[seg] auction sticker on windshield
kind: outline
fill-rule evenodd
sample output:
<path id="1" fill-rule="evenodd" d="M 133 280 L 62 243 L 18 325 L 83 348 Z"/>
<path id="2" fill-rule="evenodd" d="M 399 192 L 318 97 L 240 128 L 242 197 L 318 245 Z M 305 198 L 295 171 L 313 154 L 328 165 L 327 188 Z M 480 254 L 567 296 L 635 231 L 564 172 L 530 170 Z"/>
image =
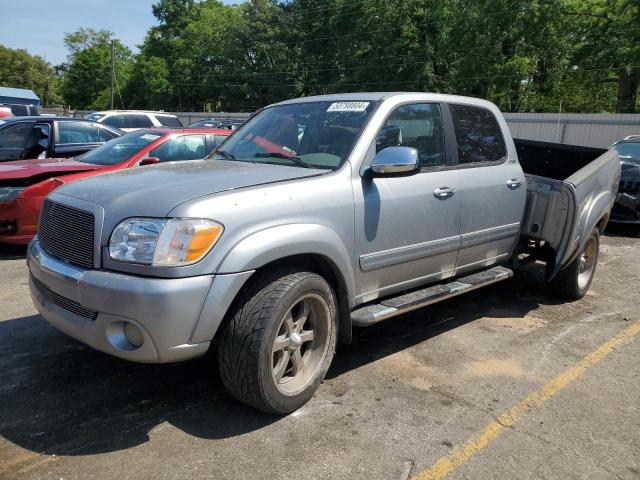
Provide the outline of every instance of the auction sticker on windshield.
<path id="1" fill-rule="evenodd" d="M 370 102 L 339 102 L 335 103 L 332 103 L 326 112 L 362 112 L 366 111 L 367 107 L 369 106 Z"/>

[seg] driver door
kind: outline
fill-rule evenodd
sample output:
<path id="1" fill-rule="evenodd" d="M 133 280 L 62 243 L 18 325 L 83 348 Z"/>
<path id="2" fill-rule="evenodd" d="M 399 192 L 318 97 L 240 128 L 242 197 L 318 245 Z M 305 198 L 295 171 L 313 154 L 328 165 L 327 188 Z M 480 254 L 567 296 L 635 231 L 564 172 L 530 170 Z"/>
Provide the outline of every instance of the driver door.
<path id="1" fill-rule="evenodd" d="M 0 161 L 18 160 L 22 158 L 23 153 L 27 147 L 32 136 L 32 131 L 34 126 L 34 122 L 24 121 L 9 124 L 0 129 Z"/>
<path id="2" fill-rule="evenodd" d="M 450 170 L 447 160 L 441 106 L 436 103 L 403 104 L 393 110 L 378 134 L 376 145 L 371 148 L 368 161 L 378 152 L 389 146 L 405 146 L 417 148 L 421 170 L 412 176 L 365 178 L 354 179 L 356 254 L 358 263 L 356 267 L 358 302 L 367 302 L 417 286 L 438 281 L 453 276 L 460 242 L 460 197 L 455 192 L 457 170 Z M 442 188 L 451 187 L 453 194 L 441 195 Z"/>

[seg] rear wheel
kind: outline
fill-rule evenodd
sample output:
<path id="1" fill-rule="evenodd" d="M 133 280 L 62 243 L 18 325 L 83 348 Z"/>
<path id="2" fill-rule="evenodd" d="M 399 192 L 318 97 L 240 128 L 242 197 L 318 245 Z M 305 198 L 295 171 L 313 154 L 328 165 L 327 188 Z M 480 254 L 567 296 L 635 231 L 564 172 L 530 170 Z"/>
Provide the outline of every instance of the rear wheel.
<path id="1" fill-rule="evenodd" d="M 268 413 L 285 414 L 300 408 L 311 398 L 326 375 L 334 353 L 336 341 L 336 305 L 334 293 L 324 278 L 312 272 L 281 269 L 274 272 L 259 272 L 237 299 L 233 313 L 221 333 L 218 355 L 220 372 L 223 382 L 230 393 L 243 402 Z"/>
<path id="2" fill-rule="evenodd" d="M 580 253 L 569 265 L 559 272 L 551 283 L 551 287 L 560 294 L 570 299 L 576 300 L 584 297 L 589 288 L 595 273 L 599 251 L 599 239 L 600 235 L 598 229 L 594 229 L 591 233 L 583 249 Z"/>

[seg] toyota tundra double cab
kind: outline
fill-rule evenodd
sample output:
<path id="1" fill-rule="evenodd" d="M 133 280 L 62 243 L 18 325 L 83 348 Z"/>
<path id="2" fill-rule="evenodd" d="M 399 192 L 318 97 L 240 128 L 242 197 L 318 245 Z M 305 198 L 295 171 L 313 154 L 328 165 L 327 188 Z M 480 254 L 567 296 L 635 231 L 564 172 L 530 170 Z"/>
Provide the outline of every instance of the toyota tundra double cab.
<path id="1" fill-rule="evenodd" d="M 252 117 L 206 159 L 127 170 L 64 185 L 45 199 L 36 236 L 29 246 L 30 289 L 36 306 L 46 320 L 67 334 L 103 352 L 136 362 L 172 362 L 201 356 L 214 347 L 223 383 L 234 397 L 265 412 L 284 414 L 301 407 L 313 396 L 330 366 L 337 342 L 350 342 L 353 326 L 366 326 L 510 278 L 519 260 L 544 260 L 548 284 L 569 299 L 579 299 L 587 292 L 596 268 L 600 235 L 608 221 L 620 177 L 620 165 L 614 150 L 598 156 L 539 142 L 513 140 L 501 112 L 491 102 L 465 97 L 418 93 L 359 93 L 302 98 L 267 106 Z"/>

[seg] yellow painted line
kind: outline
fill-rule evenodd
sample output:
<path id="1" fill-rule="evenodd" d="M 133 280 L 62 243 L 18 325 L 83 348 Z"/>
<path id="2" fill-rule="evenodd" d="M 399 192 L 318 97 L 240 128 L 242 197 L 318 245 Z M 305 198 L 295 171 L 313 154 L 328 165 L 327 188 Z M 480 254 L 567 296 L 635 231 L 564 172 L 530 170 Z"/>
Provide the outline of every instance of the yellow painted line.
<path id="1" fill-rule="evenodd" d="M 602 360 L 617 347 L 630 342 L 640 331 L 640 319 L 627 328 L 597 348 L 575 365 L 569 368 L 551 380 L 540 389 L 521 400 L 504 413 L 484 427 L 479 433 L 466 441 L 463 445 L 455 447 L 449 454 L 436 461 L 432 466 L 416 475 L 412 480 L 433 480 L 442 479 L 456 468 L 463 464 L 501 434 L 505 429 L 511 427 L 520 420 L 523 415 L 533 408 L 539 406 L 570 384 L 580 376 L 590 367 L 598 363 Z"/>

